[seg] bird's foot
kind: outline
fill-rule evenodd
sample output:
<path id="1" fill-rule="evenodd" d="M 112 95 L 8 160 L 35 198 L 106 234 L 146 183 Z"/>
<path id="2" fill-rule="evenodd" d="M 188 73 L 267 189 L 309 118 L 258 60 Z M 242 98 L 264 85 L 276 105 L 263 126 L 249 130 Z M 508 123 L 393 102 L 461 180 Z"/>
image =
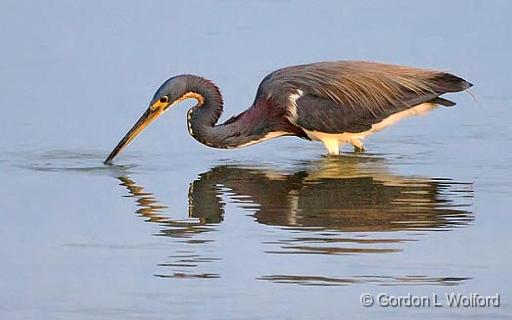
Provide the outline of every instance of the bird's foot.
<path id="1" fill-rule="evenodd" d="M 352 144 L 354 148 L 354 152 L 362 152 L 366 151 L 366 149 L 363 144 L 361 140 L 359 139 L 353 139 L 352 141 L 351 139 L 351 144 Z"/>

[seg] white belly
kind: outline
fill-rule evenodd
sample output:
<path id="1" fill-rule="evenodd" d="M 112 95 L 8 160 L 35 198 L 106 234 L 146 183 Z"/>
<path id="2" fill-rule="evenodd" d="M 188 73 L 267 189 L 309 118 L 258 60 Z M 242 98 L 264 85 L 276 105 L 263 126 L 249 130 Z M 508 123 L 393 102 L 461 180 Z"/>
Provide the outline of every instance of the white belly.
<path id="1" fill-rule="evenodd" d="M 394 114 L 386 118 L 380 122 L 372 125 L 371 129 L 366 132 L 333 134 L 303 129 L 309 137 L 310 139 L 320 141 L 324 144 L 330 154 L 339 154 L 340 145 L 349 143 L 357 147 L 362 146 L 362 142 L 361 141 L 370 135 L 394 124 L 403 119 L 413 116 L 426 114 L 437 107 L 437 105 L 433 103 L 424 103 L 411 108 Z"/>

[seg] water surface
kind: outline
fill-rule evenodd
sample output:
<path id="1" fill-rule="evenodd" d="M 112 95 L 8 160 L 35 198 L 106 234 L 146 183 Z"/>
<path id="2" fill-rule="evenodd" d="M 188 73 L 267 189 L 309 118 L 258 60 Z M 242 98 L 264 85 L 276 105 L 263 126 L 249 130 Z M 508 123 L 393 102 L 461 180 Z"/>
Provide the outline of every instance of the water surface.
<path id="1" fill-rule="evenodd" d="M 478 2 L 325 2 L 321 5 L 300 1 L 253 1 L 116 3 L 66 3 L 50 2 L 4 2 L 0 4 L 3 46 L 0 55 L 1 110 L 0 169 L 1 188 L 0 255 L 0 318 L 11 319 L 394 319 L 398 317 L 439 318 L 511 318 L 510 287 L 512 262 L 509 253 L 512 195 L 510 119 L 512 112 L 509 17 L 512 7 L 508 1 Z M 240 150 L 213 150 L 199 144 L 187 135 L 185 117 L 187 104 L 173 109 L 148 129 L 109 167 L 101 163 L 113 146 L 140 115 L 159 84 L 172 75 L 185 72 L 203 75 L 215 81 L 225 93 L 226 118 L 250 105 L 260 80 L 270 71 L 286 65 L 332 59 L 364 59 L 446 69 L 473 81 L 478 102 L 465 93 L 451 96 L 458 106 L 439 109 L 427 116 L 407 120 L 368 139 L 366 153 L 354 153 L 348 147 L 340 157 L 325 157 L 322 145 L 287 137 Z M 500 308 L 364 308 L 358 298 L 363 294 L 428 295 L 452 292 L 502 295 Z"/>

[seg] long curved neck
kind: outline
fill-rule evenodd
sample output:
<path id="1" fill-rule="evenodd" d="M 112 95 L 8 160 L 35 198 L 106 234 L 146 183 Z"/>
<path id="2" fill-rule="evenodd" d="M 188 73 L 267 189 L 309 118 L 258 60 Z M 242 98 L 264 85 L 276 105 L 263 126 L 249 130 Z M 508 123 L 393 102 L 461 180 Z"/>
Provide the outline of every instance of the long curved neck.
<path id="1" fill-rule="evenodd" d="M 236 117 L 234 117 L 222 124 L 216 125 L 223 111 L 223 99 L 218 87 L 208 80 L 198 76 L 188 75 L 186 90 L 190 97 L 194 97 L 198 100 L 198 104 L 190 109 L 187 114 L 187 118 L 188 130 L 191 136 L 201 143 L 214 148 L 235 148 L 255 143 L 264 140 L 268 130 L 263 126 L 262 117 L 259 117 L 254 107 Z"/>

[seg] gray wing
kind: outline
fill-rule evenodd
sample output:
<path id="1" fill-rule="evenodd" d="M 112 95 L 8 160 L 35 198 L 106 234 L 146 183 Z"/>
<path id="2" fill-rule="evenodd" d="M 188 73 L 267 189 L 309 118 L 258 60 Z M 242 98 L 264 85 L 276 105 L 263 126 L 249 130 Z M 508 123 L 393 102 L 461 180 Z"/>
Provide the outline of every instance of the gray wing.
<path id="1" fill-rule="evenodd" d="M 290 110 L 288 117 L 292 123 L 305 129 L 330 133 L 354 132 L 361 132 L 370 129 L 372 125 L 381 121 L 391 115 L 425 102 L 432 102 L 448 106 L 455 105 L 450 101 L 438 97 L 444 93 L 461 91 L 473 86 L 468 82 L 451 74 L 438 71 L 384 64 L 358 61 L 333 61 L 290 67 L 278 70 L 268 75 L 259 86 L 257 97 L 264 95 L 268 96 L 277 95 L 287 97 Z M 297 100 L 291 101 L 292 94 Z"/>

